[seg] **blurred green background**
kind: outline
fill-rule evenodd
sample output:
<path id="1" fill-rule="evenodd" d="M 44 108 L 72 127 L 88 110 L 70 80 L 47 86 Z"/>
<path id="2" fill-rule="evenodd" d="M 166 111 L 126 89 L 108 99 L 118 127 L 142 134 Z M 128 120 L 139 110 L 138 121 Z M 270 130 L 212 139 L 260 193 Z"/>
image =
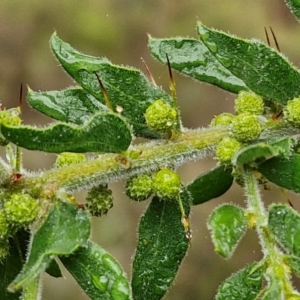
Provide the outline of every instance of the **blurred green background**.
<path id="1" fill-rule="evenodd" d="M 24 1 L 0 0 L 0 99 L 6 108 L 17 105 L 20 83 L 28 84 L 32 90 L 45 90 L 62 89 L 75 84 L 58 66 L 48 47 L 49 36 L 56 30 L 59 37 L 84 53 L 97 56 L 106 56 L 115 63 L 133 66 L 143 69 L 140 56 L 146 60 L 158 84 L 168 90 L 168 75 L 167 68 L 153 60 L 147 48 L 147 32 L 156 37 L 188 36 L 196 38 L 195 29 L 197 18 L 205 24 L 232 33 L 244 38 L 257 38 L 265 41 L 264 27 L 272 26 L 282 50 L 295 65 L 299 65 L 299 39 L 300 27 L 282 0 L 213 0 L 192 0 L 179 2 L 163 0 L 59 0 L 46 1 L 30 0 Z M 180 300 L 213 299 L 218 285 L 233 272 L 237 271 L 249 262 L 260 259 L 262 255 L 254 232 L 247 233 L 231 259 L 225 260 L 215 254 L 206 225 L 206 221 L 213 208 L 224 202 L 232 202 L 244 206 L 244 193 L 235 185 L 226 195 L 194 208 L 192 214 L 193 240 L 186 259 L 184 260 L 175 283 L 165 299 Z M 130 277 L 130 266 L 136 244 L 136 235 L 139 218 L 148 203 L 138 203 L 129 201 L 124 194 L 123 183 L 110 185 L 114 189 L 115 200 L 114 207 L 105 218 L 94 220 L 92 238 L 116 257 Z M 202 84 L 175 73 L 178 97 L 185 126 L 191 128 L 208 125 L 213 116 L 224 111 L 232 112 L 233 95 L 207 84 Z M 76 284 L 68 272 L 64 271 L 64 279 L 54 279 L 47 275 L 44 276 L 42 299 L 49 300 L 88 299 Z M 51 167 L 55 159 L 55 155 L 47 155 L 37 152 L 24 151 L 24 166 L 32 171 Z M 180 174 L 184 182 L 188 182 L 196 176 L 214 165 L 213 159 L 187 164 L 180 169 Z M 51 122 L 51 120 L 37 113 L 24 104 L 24 123 L 37 125 Z M 278 188 L 273 187 L 270 192 L 263 192 L 266 196 L 266 204 L 271 201 L 285 201 Z M 297 195 L 289 195 L 292 202 L 297 207 Z"/>

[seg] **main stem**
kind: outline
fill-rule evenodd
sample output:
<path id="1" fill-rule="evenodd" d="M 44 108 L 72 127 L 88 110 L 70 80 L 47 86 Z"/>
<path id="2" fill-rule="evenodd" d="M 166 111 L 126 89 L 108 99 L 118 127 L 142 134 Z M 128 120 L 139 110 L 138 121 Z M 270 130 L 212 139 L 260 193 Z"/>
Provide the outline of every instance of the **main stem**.
<path id="1" fill-rule="evenodd" d="M 38 177 L 27 178 L 25 183 L 29 186 L 35 186 L 41 189 L 40 196 L 53 196 L 57 191 L 62 192 L 72 193 L 98 185 L 103 184 L 123 178 L 142 173 L 152 172 L 160 168 L 171 165 L 176 167 L 188 161 L 198 159 L 205 157 L 208 153 L 224 136 L 228 135 L 228 128 L 217 127 L 208 129 L 187 131 L 183 132 L 174 140 L 166 140 L 142 144 L 133 146 L 123 154 L 103 154 L 98 156 L 98 158 L 62 168 L 51 170 Z M 137 153 L 135 156 L 131 155 L 132 152 Z"/>
<path id="2" fill-rule="evenodd" d="M 248 211 L 255 216 L 256 220 L 256 229 L 264 254 L 267 267 L 266 275 L 271 284 L 275 283 L 278 287 L 283 297 L 294 295 L 294 291 L 290 279 L 290 274 L 288 269 L 284 261 L 284 255 L 279 249 L 276 244 L 275 240 L 272 234 L 268 228 L 268 218 L 259 190 L 255 176 L 252 170 L 248 167 L 244 167 L 244 173 L 245 187 L 248 203 Z"/>

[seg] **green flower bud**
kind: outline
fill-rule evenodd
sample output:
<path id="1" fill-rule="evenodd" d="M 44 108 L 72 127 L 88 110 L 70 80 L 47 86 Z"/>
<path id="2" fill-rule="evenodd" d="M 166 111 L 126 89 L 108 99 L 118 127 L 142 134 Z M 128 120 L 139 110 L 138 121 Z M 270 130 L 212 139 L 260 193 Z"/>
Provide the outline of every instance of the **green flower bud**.
<path id="1" fill-rule="evenodd" d="M 177 114 L 176 110 L 163 100 L 159 99 L 152 103 L 147 109 L 145 115 L 146 122 L 149 128 L 153 130 L 161 132 L 165 132 L 172 128 L 176 122 Z"/>
<path id="2" fill-rule="evenodd" d="M 295 98 L 292 100 L 288 101 L 286 106 L 284 109 L 284 118 L 293 125 L 297 127 L 300 127 L 300 96 L 299 98 Z"/>
<path id="3" fill-rule="evenodd" d="M 9 229 L 9 224 L 8 224 L 4 210 L 0 210 L 0 239 L 2 239 L 8 235 Z"/>
<path id="4" fill-rule="evenodd" d="M 73 164 L 77 164 L 83 161 L 85 161 L 85 154 L 66 152 L 64 152 L 60 154 L 57 157 L 55 164 L 57 168 L 63 167 L 64 166 L 68 166 Z"/>
<path id="5" fill-rule="evenodd" d="M 39 207 L 38 201 L 27 194 L 15 193 L 17 194 L 12 194 L 10 199 L 4 203 L 4 210 L 6 217 L 7 221 L 13 225 L 18 226 L 24 226 L 28 225 L 34 221 L 38 215 Z"/>
<path id="6" fill-rule="evenodd" d="M 86 203 L 85 205 L 92 215 L 97 217 L 108 213 L 109 209 L 113 208 L 113 200 L 112 191 L 105 186 L 101 185 L 100 186 L 94 187 L 91 189 L 89 191 L 86 198 Z"/>
<path id="7" fill-rule="evenodd" d="M 258 120 L 257 116 L 253 115 L 249 113 L 243 113 L 235 117 L 231 125 L 233 136 L 236 139 L 240 142 L 249 142 L 254 140 L 258 138 L 259 137 L 262 130 L 262 128 Z"/>
<path id="8" fill-rule="evenodd" d="M 7 239 L 1 239 L 0 242 L 0 261 L 4 259 L 5 259 L 9 252 L 9 243 Z"/>
<path id="9" fill-rule="evenodd" d="M 137 201 L 143 201 L 150 197 L 150 196 L 152 192 L 152 177 L 146 174 L 142 174 L 142 175 L 135 176 L 129 179 L 126 184 L 126 195 L 131 199 Z"/>
<path id="10" fill-rule="evenodd" d="M 235 107 L 236 114 L 246 113 L 250 113 L 255 115 L 259 115 L 263 114 L 264 108 L 264 102 L 262 98 L 258 95 L 252 92 L 246 91 L 242 91 L 240 92 L 239 92 L 238 96 L 235 100 L 235 104 L 234 109 Z"/>
<path id="11" fill-rule="evenodd" d="M 235 153 L 240 149 L 242 145 L 238 141 L 233 138 L 227 137 L 226 137 L 221 140 L 221 142 L 217 145 L 216 150 L 216 157 L 218 161 L 222 164 L 228 165 L 226 164 L 231 164 L 232 159 Z"/>
<path id="12" fill-rule="evenodd" d="M 223 126 L 230 125 L 234 117 L 232 114 L 228 113 L 221 113 L 213 118 L 211 122 L 210 126 L 214 127 L 217 126 Z"/>
<path id="13" fill-rule="evenodd" d="M 169 169 L 162 169 L 154 175 L 152 186 L 153 191 L 156 195 L 162 199 L 172 199 L 176 197 L 180 192 L 181 188 L 181 181 L 179 175 L 175 172 Z"/>

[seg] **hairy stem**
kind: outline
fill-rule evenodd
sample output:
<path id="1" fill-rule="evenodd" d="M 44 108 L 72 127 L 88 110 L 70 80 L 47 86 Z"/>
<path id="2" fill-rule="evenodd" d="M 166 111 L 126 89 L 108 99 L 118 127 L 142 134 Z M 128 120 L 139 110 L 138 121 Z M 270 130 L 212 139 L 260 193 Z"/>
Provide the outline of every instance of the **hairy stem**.
<path id="1" fill-rule="evenodd" d="M 42 196 L 51 196 L 58 191 L 62 193 L 66 192 L 70 193 L 89 188 L 93 186 L 109 182 L 141 173 L 146 173 L 164 167 L 171 165 L 176 167 L 187 161 L 199 159 L 207 155 L 212 149 L 224 136 L 228 135 L 228 129 L 219 127 L 215 128 L 183 132 L 174 140 L 168 140 L 152 142 L 133 146 L 123 154 L 103 154 L 94 159 L 59 169 L 54 169 L 47 172 L 38 178 L 28 178 L 26 184 L 40 187 Z M 133 158 L 132 152 L 137 153 Z"/>
<path id="2" fill-rule="evenodd" d="M 36 278 L 28 285 L 23 289 L 22 298 L 20 299 L 25 300 L 37 300 L 41 299 L 40 286 L 40 276 L 39 276 Z"/>
<path id="3" fill-rule="evenodd" d="M 256 222 L 256 229 L 264 254 L 267 267 L 266 274 L 268 281 L 277 286 L 284 297 L 293 295 L 293 288 L 290 279 L 290 271 L 284 262 L 284 255 L 277 246 L 274 238 L 268 228 L 268 217 L 262 200 L 254 173 L 250 168 L 246 167 L 245 166 L 244 171 L 245 188 L 248 202 L 248 210 L 255 216 Z"/>

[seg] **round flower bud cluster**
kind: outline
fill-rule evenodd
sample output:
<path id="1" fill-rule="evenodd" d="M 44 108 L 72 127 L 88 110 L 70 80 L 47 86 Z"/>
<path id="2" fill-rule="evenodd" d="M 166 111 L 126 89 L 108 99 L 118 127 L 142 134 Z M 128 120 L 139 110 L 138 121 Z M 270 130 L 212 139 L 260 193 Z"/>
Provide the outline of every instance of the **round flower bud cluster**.
<path id="1" fill-rule="evenodd" d="M 231 127 L 232 133 L 234 138 L 240 142 L 250 142 L 258 138 L 262 132 L 262 128 L 257 117 L 257 116 L 254 115 L 250 113 L 242 113 L 238 115 L 237 115 L 232 122 Z"/>
<path id="2" fill-rule="evenodd" d="M 152 177 L 146 174 L 140 174 L 142 175 L 135 176 L 129 179 L 126 184 L 126 195 L 131 199 L 137 201 L 141 201 L 145 200 L 150 197 L 150 196 L 152 192 Z"/>
<path id="3" fill-rule="evenodd" d="M 232 114 L 228 113 L 221 113 L 213 118 L 211 122 L 210 126 L 214 127 L 217 126 L 223 126 L 230 125 L 234 117 Z"/>
<path id="4" fill-rule="evenodd" d="M 11 195 L 10 199 L 4 203 L 4 211 L 6 216 L 7 222 L 15 226 L 20 227 L 25 226 L 31 224 L 35 220 L 38 215 L 39 208 L 39 204 L 37 200 L 33 198 L 27 194 L 17 193 Z"/>
<path id="5" fill-rule="evenodd" d="M 109 209 L 113 208 L 113 200 L 112 191 L 105 186 L 101 185 L 100 186 L 94 187 L 91 189 L 89 191 L 86 198 L 86 205 L 85 203 L 86 208 L 90 211 L 91 215 L 96 216 L 100 216 L 108 213 Z"/>
<path id="6" fill-rule="evenodd" d="M 177 117 L 177 113 L 176 110 L 163 100 L 159 99 L 152 103 L 147 109 L 145 113 L 145 116 L 146 122 L 149 128 L 155 131 L 162 132 L 166 132 L 170 130 L 174 125 L 176 121 Z"/>
<path id="7" fill-rule="evenodd" d="M 238 96 L 235 100 L 235 104 L 234 106 L 236 114 L 247 113 L 249 113 L 255 115 L 262 115 L 264 111 L 264 102 L 262 98 L 258 95 L 252 92 L 246 91 L 242 91 L 240 92 L 239 92 Z"/>
<path id="8" fill-rule="evenodd" d="M 152 187 L 153 193 L 163 200 L 174 199 L 174 197 L 178 196 L 181 190 L 181 181 L 179 175 L 175 172 L 169 169 L 164 168 L 159 171 L 155 174 L 153 178 Z"/>
<path id="9" fill-rule="evenodd" d="M 221 164 L 225 164 L 226 165 L 231 164 L 232 159 L 235 154 L 241 147 L 242 146 L 240 142 L 239 142 L 235 139 L 230 137 L 226 137 L 221 140 L 221 142 L 217 145 L 216 150 L 216 157 Z"/>
<path id="10" fill-rule="evenodd" d="M 286 106 L 284 109 L 284 118 L 293 125 L 297 127 L 300 127 L 300 96 L 299 98 L 295 98 L 292 100 L 288 101 Z"/>
<path id="11" fill-rule="evenodd" d="M 57 157 L 55 164 L 56 167 L 59 168 L 64 166 L 68 166 L 73 164 L 77 164 L 83 161 L 85 161 L 85 155 L 80 153 L 62 152 L 64 153 L 59 154 Z"/>

